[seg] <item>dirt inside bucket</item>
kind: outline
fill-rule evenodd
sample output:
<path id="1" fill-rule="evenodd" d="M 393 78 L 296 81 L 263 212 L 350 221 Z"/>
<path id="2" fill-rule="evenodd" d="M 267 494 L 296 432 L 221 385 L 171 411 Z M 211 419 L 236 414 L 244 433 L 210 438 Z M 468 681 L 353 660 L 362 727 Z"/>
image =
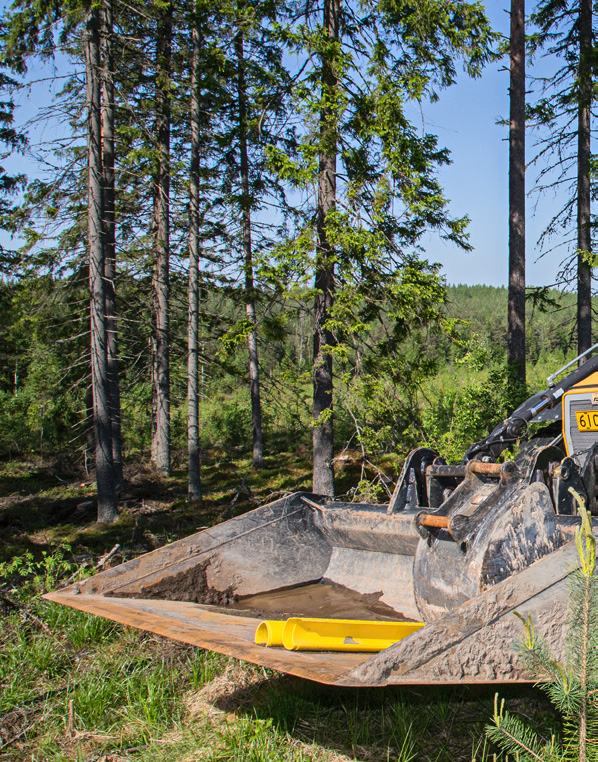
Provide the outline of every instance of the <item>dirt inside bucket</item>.
<path id="1" fill-rule="evenodd" d="M 277 590 L 236 599 L 232 607 L 241 609 L 259 618 L 285 619 L 291 616 L 303 616 L 325 618 L 339 618 L 378 621 L 413 621 L 379 600 L 382 593 L 361 594 L 342 586 L 319 582 L 293 588 Z"/>

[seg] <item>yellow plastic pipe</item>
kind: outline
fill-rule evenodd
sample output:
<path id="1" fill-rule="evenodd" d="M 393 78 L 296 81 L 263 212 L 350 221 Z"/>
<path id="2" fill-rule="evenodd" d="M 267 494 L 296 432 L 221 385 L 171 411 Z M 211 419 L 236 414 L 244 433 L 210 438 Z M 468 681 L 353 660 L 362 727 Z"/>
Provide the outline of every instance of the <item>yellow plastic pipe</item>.
<path id="1" fill-rule="evenodd" d="M 379 652 L 425 625 L 418 622 L 383 622 L 337 619 L 302 618 L 296 617 L 286 621 L 270 620 L 262 621 L 255 632 L 255 644 L 267 646 L 283 646 L 288 650 L 320 650 L 354 652 Z"/>
<path id="2" fill-rule="evenodd" d="M 255 643 L 259 645 L 263 645 L 268 647 L 273 646 L 283 646 L 283 632 L 286 622 L 277 620 L 267 620 L 260 623 L 256 630 L 255 637 Z"/>
<path id="3" fill-rule="evenodd" d="M 424 623 L 414 622 L 363 621 L 359 620 L 304 618 L 288 618 L 283 631 L 282 640 L 284 647 L 289 650 L 322 650 L 352 652 L 379 652 L 424 626 Z"/>

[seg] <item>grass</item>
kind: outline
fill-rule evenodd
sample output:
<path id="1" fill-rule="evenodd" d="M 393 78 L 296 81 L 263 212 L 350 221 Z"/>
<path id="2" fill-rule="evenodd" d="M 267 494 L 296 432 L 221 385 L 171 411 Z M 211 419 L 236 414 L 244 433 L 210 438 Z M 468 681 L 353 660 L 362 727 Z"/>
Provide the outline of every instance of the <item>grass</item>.
<path id="1" fill-rule="evenodd" d="M 188 503 L 187 498 L 187 472 L 175 470 L 170 478 L 159 477 L 147 466 L 133 463 L 126 468 L 127 488 L 120 500 L 122 511 L 120 521 L 112 526 L 97 525 L 94 520 L 94 508 L 90 504 L 95 496 L 95 484 L 91 478 L 77 478 L 66 470 L 60 474 L 60 464 L 41 465 L 38 459 L 27 459 L 0 464 L 0 531 L 2 535 L 0 563 L 28 551 L 39 557 L 42 552 L 62 543 L 68 543 L 76 554 L 101 554 L 117 543 L 133 552 L 150 550 L 197 531 L 198 527 L 211 525 L 233 514 L 238 514 L 309 485 L 311 478 L 311 463 L 303 453 L 282 453 L 265 458 L 265 468 L 252 470 L 250 458 L 214 452 L 202 465 L 202 487 L 205 498 L 200 502 Z M 356 453 L 349 453 L 337 466 L 337 488 L 340 495 L 347 494 L 361 478 L 361 466 Z M 391 478 L 396 478 L 396 462 L 389 456 L 379 465 Z M 230 505 L 240 492 L 232 511 Z"/>
<path id="2" fill-rule="evenodd" d="M 492 690 L 458 688 L 376 689 L 340 690 L 265 671 L 229 658 L 140 633 L 87 615 L 31 598 L 23 610 L 5 617 L 0 627 L 2 650 L 0 657 L 0 737 L 8 744 L 0 748 L 1 760 L 103 760 L 210 760 L 221 762 L 280 760 L 407 762 L 413 760 L 441 762 L 492 759 L 483 742 L 483 729 L 492 708 Z M 518 690 L 517 701 L 536 712 L 541 701 L 529 689 L 523 699 Z"/>
<path id="3" fill-rule="evenodd" d="M 114 527 L 101 527 L 79 505 L 93 497 L 93 487 L 85 480 L 61 482 L 51 470 L 30 462 L 6 464 L 0 480 L 0 520 L 4 542 L 0 572 L 0 761 L 76 760 L 80 762 L 118 762 L 126 760 L 209 762 L 255 761 L 372 762 L 467 762 L 493 759 L 492 750 L 485 745 L 483 728 L 491 715 L 494 689 L 436 688 L 337 689 L 278 674 L 222 656 L 140 632 L 42 600 L 40 595 L 70 576 L 85 561 L 90 569 L 98 557 L 119 541 L 127 558 L 221 520 L 250 467 L 246 459 L 215 459 L 204 467 L 204 503 L 187 504 L 184 493 L 184 473 L 161 481 L 145 470 L 130 471 L 123 515 Z M 233 508 L 238 513 L 292 488 L 308 473 L 308 464 L 298 455 L 288 455 L 248 478 L 252 501 L 247 494 Z M 534 689 L 500 689 L 516 712 L 545 721 L 552 716 L 546 702 Z M 359 480 L 359 466 L 348 459 L 345 465 L 345 482 Z M 69 549 L 56 546 L 68 541 Z"/>

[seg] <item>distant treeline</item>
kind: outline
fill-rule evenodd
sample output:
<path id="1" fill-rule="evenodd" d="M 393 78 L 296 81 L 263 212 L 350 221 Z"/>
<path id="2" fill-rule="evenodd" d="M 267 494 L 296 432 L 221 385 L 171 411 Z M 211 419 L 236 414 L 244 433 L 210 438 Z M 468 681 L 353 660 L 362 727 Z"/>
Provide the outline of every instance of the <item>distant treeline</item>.
<path id="1" fill-rule="evenodd" d="M 372 350 L 351 351 L 344 357 L 336 386 L 335 431 L 338 452 L 348 444 L 373 456 L 382 452 L 395 452 L 399 458 L 414 445 L 429 442 L 454 459 L 471 440 L 482 435 L 493 422 L 529 392 L 510 382 L 506 366 L 506 288 L 458 285 L 447 288 L 445 313 L 458 322 L 450 331 L 412 330 L 402 343 L 401 382 L 397 381 Z M 84 273 L 64 279 L 45 277 L 0 284 L 0 454 L 4 459 L 26 453 L 67 454 L 74 463 L 93 465 L 93 443 L 89 381 L 89 356 Z M 313 321 L 309 300 L 272 306 L 263 292 L 257 300 L 264 303 L 258 328 L 265 450 L 266 455 L 303 447 L 308 452 L 311 441 L 311 336 Z M 232 291 L 212 288 L 203 295 L 200 319 L 200 436 L 202 451 L 251 452 L 252 437 L 246 342 L 231 340 L 231 330 L 243 316 L 243 305 Z M 149 279 L 119 279 L 121 400 L 125 458 L 149 459 L 151 444 L 151 304 Z M 543 387 L 546 375 L 574 354 L 574 295 L 552 291 L 546 294 L 551 303 L 528 309 L 527 343 L 529 390 Z M 172 445 L 176 465 L 184 463 L 186 443 L 186 331 L 187 309 L 184 281 L 179 282 L 173 274 L 171 327 Z M 372 326 L 373 340 L 392 325 Z"/>

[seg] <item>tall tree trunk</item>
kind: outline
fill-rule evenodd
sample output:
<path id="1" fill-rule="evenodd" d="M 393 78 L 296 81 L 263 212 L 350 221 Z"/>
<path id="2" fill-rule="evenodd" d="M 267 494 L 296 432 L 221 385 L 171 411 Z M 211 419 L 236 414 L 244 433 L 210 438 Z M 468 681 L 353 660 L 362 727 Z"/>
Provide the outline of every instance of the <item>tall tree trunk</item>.
<path id="1" fill-rule="evenodd" d="M 577 191 L 577 247 L 578 251 L 577 274 L 577 289 L 578 355 L 588 349 L 592 343 L 592 323 L 591 300 L 592 273 L 590 264 L 584 260 L 584 254 L 591 252 L 590 201 L 590 158 L 591 154 L 590 129 L 592 91 L 592 0 L 581 0 L 579 23 L 579 76 L 578 133 L 578 145 L 577 168 L 578 172 Z"/>
<path id="2" fill-rule="evenodd" d="M 200 43 L 197 21 L 194 21 L 192 32 L 192 59 L 190 117 L 191 141 L 190 188 L 189 229 L 189 271 L 188 294 L 188 420 L 187 424 L 188 438 L 188 495 L 191 500 L 201 499 L 199 422 L 199 270 L 200 249 L 199 226 L 200 116 L 199 89 L 199 65 Z"/>
<path id="3" fill-rule="evenodd" d="M 103 217 L 104 221 L 105 267 L 106 308 L 107 330 L 107 358 L 109 379 L 112 437 L 112 453 L 116 485 L 119 490 L 124 487 L 123 470 L 118 348 L 118 334 L 115 283 L 116 269 L 115 225 L 114 125 L 114 99 L 113 18 L 112 0 L 103 0 L 102 9 L 102 33 L 103 55 L 102 100 Z"/>
<path id="4" fill-rule="evenodd" d="M 328 215 L 334 211 L 336 203 L 336 167 L 337 155 L 336 118 L 332 107 L 323 105 L 320 114 L 320 141 L 317 216 L 317 240 L 315 282 L 316 295 L 315 299 L 313 368 L 313 492 L 334 497 L 334 473 L 333 462 L 334 452 L 333 429 L 333 378 L 332 357 L 325 347 L 332 345 L 334 337 L 326 326 L 333 303 L 335 286 L 334 265 L 332 259 L 333 251 L 327 235 Z M 322 99 L 325 104 L 332 99 L 338 86 L 337 78 L 332 61 L 324 54 L 322 62 Z M 339 30 L 340 0 L 324 0 L 323 23 L 330 38 L 338 38 Z"/>
<path id="5" fill-rule="evenodd" d="M 87 87 L 88 209 L 88 245 L 89 267 L 91 375 L 92 379 L 95 440 L 95 456 L 98 510 L 98 522 L 111 523 L 118 519 L 112 452 L 112 434 L 110 418 L 110 395 L 108 375 L 105 279 L 105 257 L 103 237 L 101 103 L 100 66 L 100 26 L 98 9 L 93 7 L 88 10 L 86 28 L 86 65 Z"/>
<path id="6" fill-rule="evenodd" d="M 247 143 L 247 107 L 245 77 L 244 44 L 242 30 L 235 36 L 235 50 L 237 59 L 238 75 L 237 80 L 238 100 L 240 167 L 242 198 L 241 202 L 242 212 L 242 235 L 244 259 L 246 315 L 252 327 L 248 337 L 249 366 L 252 415 L 253 461 L 254 467 L 263 467 L 263 445 L 261 411 L 255 301 L 251 230 L 251 199 L 249 183 L 249 169 Z"/>
<path id="7" fill-rule="evenodd" d="M 509 144 L 509 280 L 508 303 L 508 363 L 516 372 L 519 379 L 525 384 L 526 378 L 525 314 L 525 267 L 526 263 L 525 244 L 525 46 L 525 0 L 511 0 L 510 63 L 510 121 Z"/>
<path id="8" fill-rule="evenodd" d="M 86 385 L 85 397 L 86 413 L 86 436 L 85 465 L 86 473 L 89 473 L 89 464 L 94 463 L 95 459 L 95 439 L 94 424 L 93 393 L 92 384 L 91 381 Z"/>
<path id="9" fill-rule="evenodd" d="M 153 282 L 154 334 L 154 381 L 155 427 L 152 453 L 157 470 L 166 475 L 170 475 L 170 386 L 169 363 L 169 230 L 170 184 L 170 139 L 171 117 L 170 92 L 172 33 L 172 5 L 168 4 L 162 11 L 157 24 L 156 59 L 156 84 L 155 89 L 156 117 L 155 132 L 159 154 L 157 169 L 154 180 L 154 259 Z"/>

